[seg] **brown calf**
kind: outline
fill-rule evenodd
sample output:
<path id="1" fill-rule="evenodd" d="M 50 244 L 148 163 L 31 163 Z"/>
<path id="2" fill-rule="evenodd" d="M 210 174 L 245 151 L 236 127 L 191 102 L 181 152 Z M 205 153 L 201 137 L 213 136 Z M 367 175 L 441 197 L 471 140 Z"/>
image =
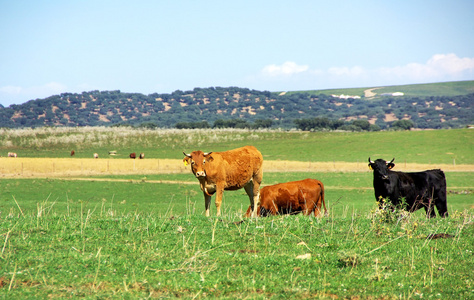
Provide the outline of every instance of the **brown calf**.
<path id="1" fill-rule="evenodd" d="M 319 215 L 323 206 L 325 215 L 327 212 L 324 199 L 324 186 L 319 180 L 311 179 L 304 179 L 304 180 L 289 182 L 263 187 L 260 191 L 260 204 L 257 208 L 257 215 L 262 216 L 282 214 L 294 214 L 302 212 L 306 215 L 313 213 L 315 217 Z M 250 216 L 251 208 L 249 207 L 245 216 Z"/>

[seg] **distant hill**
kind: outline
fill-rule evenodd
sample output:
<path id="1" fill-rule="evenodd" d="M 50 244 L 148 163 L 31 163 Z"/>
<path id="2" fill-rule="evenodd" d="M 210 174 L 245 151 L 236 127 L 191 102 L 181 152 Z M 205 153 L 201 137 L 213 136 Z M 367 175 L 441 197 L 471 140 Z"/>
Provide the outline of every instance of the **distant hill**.
<path id="1" fill-rule="evenodd" d="M 420 97 L 443 96 L 456 96 L 474 93 L 474 81 L 456 81 L 454 82 L 443 82 L 439 83 L 417 84 L 407 85 L 385 86 L 374 87 L 356 88 L 334 89 L 303 91 L 296 92 L 296 93 L 307 92 L 317 95 L 322 94 L 330 95 L 334 94 L 357 95 L 362 97 L 366 96 L 366 91 L 373 91 L 377 97 L 385 93 L 403 92 L 405 96 Z"/>
<path id="2" fill-rule="evenodd" d="M 230 127 L 247 126 L 245 122 L 251 122 L 263 127 L 294 128 L 299 120 L 308 120 L 314 118 L 323 118 L 331 120 L 339 127 L 363 120 L 381 129 L 388 128 L 396 121 L 409 120 L 416 128 L 459 128 L 473 123 L 474 81 L 352 89 L 288 92 L 275 92 L 251 90 L 246 88 L 228 87 L 195 88 L 189 91 L 176 91 L 170 94 L 155 94 L 125 93 L 118 91 L 94 91 L 79 93 L 65 93 L 0 109 L 0 127 L 77 126 L 100 126 L 123 125 L 184 128 L 190 126 L 204 127 L 221 125 Z"/>

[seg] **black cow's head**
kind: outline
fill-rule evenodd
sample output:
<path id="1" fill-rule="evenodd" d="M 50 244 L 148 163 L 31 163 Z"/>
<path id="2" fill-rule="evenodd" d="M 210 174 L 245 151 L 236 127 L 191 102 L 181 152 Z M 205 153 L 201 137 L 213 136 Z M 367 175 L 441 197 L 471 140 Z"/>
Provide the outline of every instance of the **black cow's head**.
<path id="1" fill-rule="evenodd" d="M 209 157 L 212 152 L 205 153 L 201 151 L 194 151 L 189 154 L 182 152 L 185 156 L 183 160 L 183 161 L 186 166 L 191 163 L 191 169 L 193 173 L 197 178 L 201 178 L 206 177 L 206 173 L 205 168 L 206 161 Z"/>
<path id="2" fill-rule="evenodd" d="M 394 158 L 389 162 L 386 161 L 382 159 L 378 159 L 375 161 L 371 161 L 370 156 L 368 162 L 370 163 L 368 165 L 370 169 L 374 171 L 374 177 L 379 178 L 383 180 L 388 180 L 388 170 L 392 169 L 395 165 L 393 162 L 395 158 Z"/>

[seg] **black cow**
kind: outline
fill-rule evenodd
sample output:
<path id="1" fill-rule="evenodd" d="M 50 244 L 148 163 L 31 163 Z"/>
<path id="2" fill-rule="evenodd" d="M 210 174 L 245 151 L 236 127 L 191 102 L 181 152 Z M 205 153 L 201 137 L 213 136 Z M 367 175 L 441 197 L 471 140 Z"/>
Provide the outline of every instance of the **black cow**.
<path id="1" fill-rule="evenodd" d="M 405 209 L 411 212 L 415 211 L 423 207 L 426 211 L 427 217 L 436 217 L 434 210 L 433 205 L 437 208 L 439 216 L 444 217 L 448 217 L 446 191 L 446 181 L 444 173 L 439 169 L 420 172 L 412 172 L 408 173 L 393 171 L 390 170 L 396 165 L 392 161 L 388 162 L 382 159 L 378 159 L 374 162 L 369 158 L 369 168 L 373 169 L 374 173 L 374 177 L 373 186 L 374 184 L 375 197 L 381 207 L 383 199 L 389 201 L 395 206 L 400 205 L 403 197 L 405 200 Z"/>

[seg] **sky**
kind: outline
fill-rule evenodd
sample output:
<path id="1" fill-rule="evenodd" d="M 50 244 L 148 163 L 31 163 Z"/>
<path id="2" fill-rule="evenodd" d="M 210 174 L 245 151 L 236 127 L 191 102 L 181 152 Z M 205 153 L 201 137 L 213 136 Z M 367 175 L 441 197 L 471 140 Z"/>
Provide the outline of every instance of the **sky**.
<path id="1" fill-rule="evenodd" d="M 117 90 L 134 93 L 171 93 L 176 90 L 188 91 L 198 87 L 237 87 L 271 91 L 290 91 L 383 86 L 465 80 L 474 80 L 474 0 L 415 0 L 383 1 L 378 0 L 340 1 L 260 0 L 223 1 L 145 0 L 134 1 L 58 0 L 12 1 L 0 0 L 0 104 L 7 106 L 63 93 L 78 93 L 95 90 Z"/>

